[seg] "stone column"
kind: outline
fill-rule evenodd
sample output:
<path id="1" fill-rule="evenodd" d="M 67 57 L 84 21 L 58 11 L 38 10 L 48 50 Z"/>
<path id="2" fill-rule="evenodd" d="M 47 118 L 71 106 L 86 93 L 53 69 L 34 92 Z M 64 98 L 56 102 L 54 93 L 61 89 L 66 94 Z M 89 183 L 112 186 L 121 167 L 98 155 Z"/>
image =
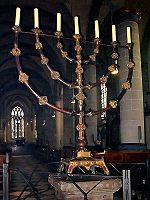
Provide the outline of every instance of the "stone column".
<path id="1" fill-rule="evenodd" d="M 96 140 L 97 136 L 97 116 L 92 116 L 94 117 L 86 117 L 85 121 L 86 123 L 86 136 L 88 144 L 89 145 L 94 145 L 94 141 Z M 97 89 L 96 87 L 94 88 L 86 91 L 85 110 L 90 110 L 88 109 L 97 110 Z M 88 65 L 86 69 L 85 70 L 85 77 L 86 83 L 91 82 L 93 83 L 96 82 L 96 67 L 93 65 L 89 66 Z"/>
<path id="2" fill-rule="evenodd" d="M 63 146 L 63 114 L 57 111 L 56 112 L 56 148 L 59 149 Z M 59 108 L 63 107 L 63 102 L 62 97 L 58 99 L 57 98 L 56 105 L 56 106 L 61 107 Z"/>
<path id="3" fill-rule="evenodd" d="M 132 42 L 134 43 L 133 52 L 133 59 L 135 63 L 135 67 L 133 71 L 132 84 L 132 88 L 128 90 L 123 98 L 120 103 L 120 131 L 121 143 L 124 144 L 128 144 L 135 143 L 133 144 L 141 143 L 145 144 L 144 131 L 144 121 L 143 98 L 142 80 L 141 63 L 140 46 L 139 37 L 139 27 L 138 29 L 139 15 L 134 11 L 124 10 L 116 13 L 115 12 L 114 19 L 116 24 L 118 24 L 117 28 L 118 32 L 117 31 L 118 39 L 121 44 L 122 45 L 126 45 L 127 41 L 126 36 L 126 27 L 130 25 L 132 32 Z M 128 71 L 127 65 L 128 61 L 128 53 L 127 49 L 121 48 L 119 50 L 120 57 L 119 60 L 119 67 L 120 65 L 119 72 L 119 81 L 120 89 L 123 82 L 125 82 L 127 77 Z M 133 148 L 133 146 L 130 147 Z"/>

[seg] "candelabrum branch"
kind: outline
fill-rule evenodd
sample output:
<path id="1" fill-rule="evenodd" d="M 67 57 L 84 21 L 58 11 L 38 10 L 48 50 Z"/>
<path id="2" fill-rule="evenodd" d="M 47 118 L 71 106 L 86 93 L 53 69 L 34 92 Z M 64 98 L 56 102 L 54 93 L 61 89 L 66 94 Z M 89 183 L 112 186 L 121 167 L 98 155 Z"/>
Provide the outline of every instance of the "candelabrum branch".
<path id="1" fill-rule="evenodd" d="M 39 104 L 42 105 L 46 105 L 51 108 L 57 111 L 71 115 L 78 116 L 82 122 L 81 124 L 84 126 L 83 122 L 83 118 L 86 116 L 92 116 L 100 114 L 104 112 L 105 112 L 111 108 L 116 108 L 119 102 L 127 90 L 131 88 L 131 82 L 133 71 L 133 69 L 135 65 L 133 61 L 133 44 L 128 44 L 127 43 L 126 48 L 128 48 L 129 56 L 129 61 L 127 65 L 128 69 L 128 76 L 126 82 L 122 84 L 122 90 L 116 99 L 117 100 L 111 100 L 106 108 L 95 111 L 91 111 L 83 113 L 83 102 L 85 98 L 83 91 L 85 89 L 91 89 L 96 86 L 100 84 L 106 83 L 108 77 L 114 69 L 115 67 L 115 63 L 108 67 L 108 72 L 104 77 L 104 75 L 95 83 L 88 83 L 90 84 L 84 86 L 82 83 L 83 79 L 82 77 L 83 69 L 81 65 L 82 61 L 81 60 L 81 51 L 82 49 L 79 42 L 80 38 L 80 36 L 79 35 L 75 36 L 76 44 L 75 49 L 77 54 L 76 55 L 77 60 L 75 61 L 76 65 L 77 83 L 77 85 L 71 84 L 66 82 L 62 79 L 60 77 L 59 72 L 55 71 L 48 65 L 48 61 L 46 57 L 44 55 L 42 50 L 43 48 L 42 44 L 40 43 L 39 36 L 41 33 L 41 31 L 37 31 L 35 32 L 36 36 L 36 48 L 39 50 L 42 62 L 49 70 L 54 80 L 60 80 L 63 84 L 67 85 L 70 89 L 77 89 L 79 93 L 75 96 L 78 101 L 79 107 L 79 112 L 72 111 L 63 109 L 49 103 L 48 102 L 47 97 L 38 95 L 32 88 L 28 82 L 29 77 L 22 70 L 19 58 L 21 51 L 18 47 L 18 36 L 22 29 L 18 26 L 14 26 L 13 29 L 15 34 L 14 47 L 11 52 L 12 54 L 15 58 L 16 64 L 19 74 L 19 81 L 26 85 L 33 95 L 39 100 Z M 117 48 L 117 44 L 116 43 L 111 45 L 114 47 L 112 57 L 113 61 L 118 59 Z M 95 53 L 98 53 L 98 50 L 95 50 Z M 83 134 L 84 130 L 83 128 L 82 134 L 80 136 Z M 98 48 L 97 46 L 95 49 Z"/>
<path id="2" fill-rule="evenodd" d="M 56 37 L 58 38 L 57 43 L 57 48 L 60 50 L 62 58 L 66 58 L 70 63 L 75 63 L 76 61 L 77 60 L 70 58 L 72 57 L 69 57 L 67 52 L 65 51 L 64 51 L 62 43 L 61 44 L 60 39 L 63 35 L 64 34 L 60 31 L 56 31 L 58 32 L 55 32 Z"/>
<path id="3" fill-rule="evenodd" d="M 42 105 L 46 105 L 52 109 L 54 109 L 56 111 L 66 114 L 72 115 L 72 111 L 66 110 L 58 107 L 52 104 L 48 103 L 48 100 L 46 96 L 39 96 L 32 88 L 29 84 L 29 83 L 26 82 L 25 84 L 34 96 L 39 100 L 39 104 Z"/>
<path id="4" fill-rule="evenodd" d="M 26 85 L 26 86 L 31 92 L 39 101 L 39 104 L 42 105 L 46 105 L 51 108 L 57 111 L 67 114 L 72 115 L 72 111 L 66 110 L 58 107 L 52 104 L 48 103 L 48 100 L 46 96 L 41 96 L 36 93 L 32 88 L 28 82 L 29 76 L 24 73 L 23 72 L 20 62 L 19 57 L 21 53 L 20 49 L 18 47 L 18 38 L 20 27 L 16 26 L 14 27 L 13 28 L 13 29 L 15 33 L 14 47 L 11 52 L 11 53 L 15 58 L 16 64 L 19 74 L 19 81 L 24 84 Z"/>
<path id="5" fill-rule="evenodd" d="M 53 38 L 51 39 L 57 39 L 58 38 L 56 34 L 54 35 L 46 33 L 41 32 L 39 35 L 41 36 Z M 34 35 L 33 31 L 24 31 L 20 30 L 20 32 L 21 34 Z M 86 39 L 81 39 L 80 41 L 84 43 L 87 43 L 92 45 L 93 43 L 94 45 L 94 41 L 84 40 Z M 107 44 L 100 42 L 99 45 L 102 46 L 108 47 L 111 48 L 113 47 L 112 44 Z M 74 41 L 74 39 L 69 37 L 64 37 L 63 35 L 59 37 L 63 39 L 65 40 L 72 41 Z M 116 45 L 120 48 L 127 48 L 126 45 L 122 45 L 118 44 Z"/>
<path id="6" fill-rule="evenodd" d="M 70 88 L 72 88 L 73 85 L 70 83 L 69 83 L 62 79 L 59 72 L 52 69 L 52 67 L 50 67 L 48 63 L 49 61 L 49 59 L 44 55 L 43 50 L 43 46 L 41 42 L 40 41 L 39 36 L 42 31 L 38 28 L 34 28 L 36 29 L 33 29 L 33 31 L 35 34 L 36 38 L 35 47 L 39 52 L 41 59 L 41 64 L 46 66 L 50 73 L 52 79 L 54 80 L 58 80 Z"/>
<path id="7" fill-rule="evenodd" d="M 105 112 L 112 108 L 109 104 L 107 107 L 96 111 L 92 111 L 85 113 L 86 114 L 84 115 L 89 117 L 101 114 L 104 112 Z"/>
<path id="8" fill-rule="evenodd" d="M 133 60 L 133 48 L 134 44 L 132 43 L 126 45 L 128 49 L 129 55 L 129 61 L 127 65 L 128 68 L 130 73 L 129 74 L 127 80 L 130 84 L 131 82 L 132 77 L 133 73 L 133 70 L 135 66 L 135 64 Z"/>
<path id="9" fill-rule="evenodd" d="M 63 109 L 49 103 L 48 104 L 48 100 L 46 96 L 41 96 L 36 93 L 32 88 L 28 82 L 29 76 L 24 73 L 21 66 L 19 57 L 21 53 L 20 49 L 18 47 L 18 40 L 19 32 L 20 28 L 18 27 L 14 27 L 14 29 L 13 29 L 15 33 L 14 47 L 11 52 L 12 54 L 15 58 L 16 64 L 19 74 L 19 81 L 24 84 L 26 85 L 26 86 L 35 97 L 39 100 L 39 104 L 42 105 L 46 105 L 51 108 L 55 110 L 66 114 L 78 116 L 80 117 L 80 121 L 81 123 L 81 117 L 83 121 L 83 118 L 84 116 L 82 112 L 76 112 L 68 110 Z M 104 111 L 93 111 L 92 115 L 90 115 L 90 112 L 85 114 L 87 116 L 91 116 L 96 114 L 94 113 L 99 113 Z M 82 124 L 83 128 L 85 126 L 83 125 L 85 124 L 80 123 L 80 125 Z M 83 136 L 83 130 L 80 135 L 80 138 L 82 134 Z M 76 86 L 71 85 L 72 88 Z"/>
<path id="10" fill-rule="evenodd" d="M 100 40 L 99 38 L 95 38 L 94 42 L 95 46 L 95 47 L 93 51 L 93 55 L 92 53 L 89 57 L 88 63 L 90 61 L 96 61 L 96 57 L 99 52 L 99 48 Z M 86 63 L 88 62 L 86 61 L 85 61 Z"/>
<path id="11" fill-rule="evenodd" d="M 55 36 L 56 35 L 58 39 L 57 44 L 57 48 L 60 50 L 62 58 L 66 58 L 70 63 L 76 63 L 76 60 L 68 56 L 68 53 L 64 50 L 63 45 L 60 41 L 61 36 L 63 36 L 63 33 L 58 31 L 59 32 L 55 32 Z M 87 64 L 91 61 L 96 61 L 96 56 L 99 52 L 99 46 L 100 42 L 99 38 L 95 38 L 94 42 L 95 46 L 95 47 L 92 54 L 90 55 L 88 60 L 86 60 L 80 61 L 84 64 Z"/>

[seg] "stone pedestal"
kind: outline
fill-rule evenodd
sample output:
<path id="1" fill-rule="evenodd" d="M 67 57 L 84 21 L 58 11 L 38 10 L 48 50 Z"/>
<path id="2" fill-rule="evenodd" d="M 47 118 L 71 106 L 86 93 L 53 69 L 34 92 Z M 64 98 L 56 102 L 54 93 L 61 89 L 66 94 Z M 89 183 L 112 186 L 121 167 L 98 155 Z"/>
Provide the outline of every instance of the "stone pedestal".
<path id="1" fill-rule="evenodd" d="M 90 191 L 87 196 L 88 200 L 113 200 L 113 194 L 117 191 L 122 187 L 122 183 L 121 179 L 117 178 L 107 178 L 106 180 L 102 180 L 100 183 L 100 180 L 93 181 L 88 181 L 76 182 L 77 185 L 85 192 L 86 192 Z M 55 189 L 55 195 L 58 200 L 84 200 L 84 196 L 82 192 L 70 181 L 64 181 L 60 179 L 54 178 L 56 177 L 52 174 L 49 174 L 48 181 Z M 95 187 L 92 191 L 91 189 L 95 186 Z"/>

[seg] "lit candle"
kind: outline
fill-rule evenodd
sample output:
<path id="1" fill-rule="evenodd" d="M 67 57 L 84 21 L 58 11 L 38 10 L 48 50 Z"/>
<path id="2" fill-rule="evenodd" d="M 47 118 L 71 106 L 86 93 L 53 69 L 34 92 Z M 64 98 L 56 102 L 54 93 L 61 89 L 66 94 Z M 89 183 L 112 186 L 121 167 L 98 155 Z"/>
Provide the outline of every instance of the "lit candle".
<path id="1" fill-rule="evenodd" d="M 127 27 L 127 43 L 131 43 L 131 27 Z"/>
<path id="2" fill-rule="evenodd" d="M 61 13 L 57 13 L 57 31 L 60 32 L 61 30 Z"/>
<path id="3" fill-rule="evenodd" d="M 35 8 L 34 11 L 34 28 L 39 28 L 39 19 L 38 8 Z"/>
<path id="4" fill-rule="evenodd" d="M 112 25 L 112 42 L 115 42 L 116 40 L 116 26 L 114 25 Z"/>
<path id="5" fill-rule="evenodd" d="M 76 15 L 74 18 L 75 30 L 75 35 L 78 34 L 79 34 L 79 28 L 78 17 Z"/>
<path id="6" fill-rule="evenodd" d="M 95 20 L 95 38 L 99 38 L 99 25 L 98 20 Z"/>
<path id="7" fill-rule="evenodd" d="M 20 22 L 20 8 L 18 7 L 17 6 L 16 11 L 15 24 L 15 26 L 19 26 Z"/>

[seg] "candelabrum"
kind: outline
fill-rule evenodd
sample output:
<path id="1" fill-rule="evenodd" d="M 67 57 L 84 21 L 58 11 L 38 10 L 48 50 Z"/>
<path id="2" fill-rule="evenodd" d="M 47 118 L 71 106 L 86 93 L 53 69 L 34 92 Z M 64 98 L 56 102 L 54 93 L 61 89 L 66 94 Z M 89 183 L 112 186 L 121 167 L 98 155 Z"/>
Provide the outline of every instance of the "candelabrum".
<path id="1" fill-rule="evenodd" d="M 79 120 L 76 126 L 76 130 L 78 131 L 78 146 L 76 151 L 75 156 L 67 160 L 62 159 L 60 169 L 64 169 L 64 166 L 66 166 L 65 170 L 69 173 L 72 173 L 75 167 L 83 167 L 87 170 L 92 170 L 94 173 L 94 167 L 98 166 L 103 169 L 105 174 L 109 174 L 109 171 L 106 166 L 103 158 L 99 159 L 93 157 L 90 151 L 86 149 L 85 133 L 86 127 L 84 121 L 84 117 L 91 117 L 95 115 L 101 114 L 107 111 L 112 108 L 116 108 L 119 102 L 127 90 L 131 88 L 131 82 L 133 71 L 134 66 L 133 57 L 133 44 L 131 41 L 131 37 L 129 27 L 127 27 L 127 44 L 124 46 L 120 46 L 116 40 L 116 32 L 114 24 L 112 27 L 112 38 L 113 42 L 109 45 L 105 44 L 102 44 L 99 38 L 99 31 L 97 34 L 97 28 L 95 28 L 96 38 L 95 36 L 94 43 L 95 47 L 92 53 L 87 60 L 83 60 L 81 55 L 82 49 L 80 44 L 81 38 L 78 27 L 75 21 L 75 35 L 73 36 L 75 43 L 74 50 L 75 48 L 76 57 L 75 59 L 71 58 L 65 50 L 61 41 L 63 37 L 60 27 L 60 21 L 57 20 L 57 31 L 55 32 L 55 36 L 57 40 L 57 47 L 60 51 L 62 58 L 67 59 L 71 63 L 75 63 L 76 67 L 75 71 L 76 75 L 76 82 L 72 83 L 66 82 L 61 76 L 59 72 L 54 70 L 49 64 L 49 59 L 44 55 L 43 50 L 43 46 L 40 40 L 40 35 L 43 31 L 39 29 L 38 23 L 35 19 L 35 28 L 32 30 L 35 35 L 35 48 L 39 51 L 39 55 L 41 59 L 41 64 L 47 67 L 50 73 L 51 79 L 59 81 L 70 89 L 77 91 L 75 97 L 77 106 L 77 110 L 67 110 L 63 108 L 58 107 L 48 102 L 48 98 L 45 96 L 41 96 L 34 91 L 28 80 L 29 79 L 28 75 L 23 72 L 19 58 L 21 51 L 18 46 L 18 35 L 22 32 L 18 20 L 13 28 L 15 35 L 14 46 L 11 52 L 15 59 L 19 75 L 19 81 L 28 87 L 31 92 L 38 100 L 40 105 L 46 105 L 51 108 L 62 113 L 74 116 Z M 122 89 L 120 93 L 116 99 L 110 100 L 105 108 L 99 110 L 93 111 L 89 111 L 85 112 L 84 107 L 85 96 L 84 91 L 89 90 L 101 84 L 105 84 L 110 74 L 113 74 L 116 70 L 118 66 L 118 60 L 119 56 L 118 51 L 118 47 L 123 48 L 127 48 L 129 53 L 129 61 L 127 65 L 128 73 L 126 81 L 122 85 Z M 97 54 L 99 54 L 99 47 L 102 45 L 112 48 L 112 56 L 111 54 L 112 61 L 112 65 L 108 67 L 108 72 L 99 78 L 97 82 L 91 83 L 85 85 L 83 81 L 84 79 L 84 72 L 83 65 L 89 64 L 91 61 L 95 63 Z"/>

